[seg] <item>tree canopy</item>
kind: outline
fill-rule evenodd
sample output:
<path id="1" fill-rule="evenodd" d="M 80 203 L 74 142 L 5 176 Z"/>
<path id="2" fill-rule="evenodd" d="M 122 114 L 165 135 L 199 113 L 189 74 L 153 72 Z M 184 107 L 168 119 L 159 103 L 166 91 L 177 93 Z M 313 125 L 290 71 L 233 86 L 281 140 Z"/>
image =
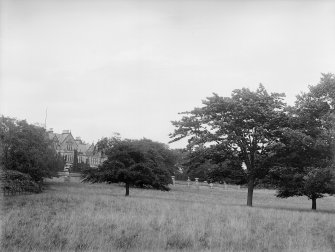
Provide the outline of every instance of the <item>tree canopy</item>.
<path id="1" fill-rule="evenodd" d="M 173 175 L 174 165 L 174 158 L 172 152 L 164 145 L 147 139 L 137 140 L 123 140 L 114 137 L 115 138 L 104 138 L 96 145 L 106 154 L 108 158 L 105 162 L 96 169 L 92 168 L 85 170 L 83 174 L 83 181 L 86 182 L 99 183 L 97 182 L 116 183 L 121 182 L 125 183 L 127 197 L 129 194 L 129 187 L 131 186 L 145 188 L 150 188 L 162 190 L 169 190 L 168 185 L 172 182 L 171 175 Z"/>
<path id="2" fill-rule="evenodd" d="M 289 122 L 288 127 L 284 128 L 281 138 L 282 146 L 272 158 L 272 161 L 275 166 L 271 172 L 273 180 L 278 187 L 278 197 L 284 197 L 299 196 L 304 195 L 312 200 L 312 209 L 316 209 L 316 199 L 322 197 L 327 194 L 331 194 L 335 193 L 334 180 L 333 182 L 335 168 L 334 164 L 335 136 L 334 125 L 335 127 L 335 79 L 333 74 L 324 74 L 319 84 L 315 86 L 310 86 L 309 91 L 298 96 L 295 106 L 288 109 Z"/>
<path id="3" fill-rule="evenodd" d="M 172 142 L 188 137 L 188 147 L 191 148 L 207 144 L 214 145 L 219 145 L 223 152 L 233 152 L 240 160 L 246 164 L 246 174 L 248 182 L 248 190 L 247 205 L 252 207 L 252 196 L 256 178 L 264 176 L 267 171 L 263 165 L 267 158 L 279 142 L 280 130 L 283 125 L 286 121 L 286 116 L 284 112 L 285 104 L 283 101 L 284 94 L 274 93 L 269 94 L 261 83 L 256 91 L 252 91 L 246 88 L 233 90 L 231 97 L 221 97 L 215 94 L 203 101 L 204 106 L 200 108 L 196 108 L 189 112 L 184 112 L 181 120 L 172 122 L 176 128 L 173 134 L 171 134 Z"/>
<path id="4" fill-rule="evenodd" d="M 5 170 L 14 170 L 29 175 L 36 182 L 42 182 L 44 178 L 55 176 L 57 176 L 57 172 L 64 166 L 63 160 L 55 151 L 50 140 L 48 139 L 44 128 L 34 125 L 29 124 L 23 120 L 18 120 L 2 116 L 0 119 L 1 164 Z"/>

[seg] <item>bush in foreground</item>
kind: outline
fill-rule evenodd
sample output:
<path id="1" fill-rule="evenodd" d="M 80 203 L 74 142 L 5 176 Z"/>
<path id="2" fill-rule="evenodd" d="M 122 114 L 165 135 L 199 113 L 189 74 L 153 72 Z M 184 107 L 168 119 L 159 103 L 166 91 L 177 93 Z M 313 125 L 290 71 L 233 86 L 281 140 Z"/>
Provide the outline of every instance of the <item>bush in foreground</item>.
<path id="1" fill-rule="evenodd" d="M 3 172 L 2 177 L 2 183 L 1 190 L 6 194 L 10 194 L 20 193 L 24 192 L 37 193 L 41 192 L 41 186 L 34 181 L 28 174 L 26 174 L 13 170 L 7 170 Z"/>

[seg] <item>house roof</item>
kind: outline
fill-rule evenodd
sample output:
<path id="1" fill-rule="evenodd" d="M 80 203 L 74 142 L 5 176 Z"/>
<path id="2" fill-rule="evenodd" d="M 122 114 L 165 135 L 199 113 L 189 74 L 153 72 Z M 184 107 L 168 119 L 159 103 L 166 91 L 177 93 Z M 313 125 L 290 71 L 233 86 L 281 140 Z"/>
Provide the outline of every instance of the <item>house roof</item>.
<path id="1" fill-rule="evenodd" d="M 89 147 L 88 151 L 93 154 L 95 145 L 92 143 Z"/>
<path id="2" fill-rule="evenodd" d="M 71 134 L 69 133 L 65 133 L 61 134 L 56 134 L 58 139 L 60 143 L 63 143 L 66 138 Z"/>
<path id="3" fill-rule="evenodd" d="M 87 155 L 93 155 L 94 153 L 95 146 L 92 142 L 92 144 L 90 144 L 83 142 L 80 138 L 74 139 L 71 133 L 69 132 L 64 132 L 61 134 L 50 132 L 48 132 L 48 136 L 50 140 L 54 140 L 59 142 L 57 143 L 60 145 L 69 138 L 69 140 L 73 140 L 73 141 L 77 146 L 77 151 L 80 153 Z"/>
<path id="4" fill-rule="evenodd" d="M 84 154 L 86 154 L 90 147 L 90 144 L 86 144 L 80 143 L 82 144 L 78 144 L 78 152 L 80 152 Z"/>
<path id="5" fill-rule="evenodd" d="M 49 140 L 53 140 L 55 138 L 56 134 L 54 133 L 49 132 L 48 135 Z"/>

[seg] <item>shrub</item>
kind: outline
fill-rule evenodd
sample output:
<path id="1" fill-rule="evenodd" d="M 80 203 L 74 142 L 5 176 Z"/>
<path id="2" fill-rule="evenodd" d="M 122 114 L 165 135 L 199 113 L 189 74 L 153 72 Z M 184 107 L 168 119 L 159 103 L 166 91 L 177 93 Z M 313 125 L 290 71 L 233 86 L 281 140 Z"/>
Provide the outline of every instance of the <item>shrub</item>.
<path id="1" fill-rule="evenodd" d="M 30 175 L 26 174 L 13 170 L 5 170 L 2 177 L 3 182 L 1 186 L 1 190 L 6 194 L 7 193 L 15 193 L 26 192 L 37 193 L 41 192 L 41 186 L 34 181 L 31 177 Z"/>

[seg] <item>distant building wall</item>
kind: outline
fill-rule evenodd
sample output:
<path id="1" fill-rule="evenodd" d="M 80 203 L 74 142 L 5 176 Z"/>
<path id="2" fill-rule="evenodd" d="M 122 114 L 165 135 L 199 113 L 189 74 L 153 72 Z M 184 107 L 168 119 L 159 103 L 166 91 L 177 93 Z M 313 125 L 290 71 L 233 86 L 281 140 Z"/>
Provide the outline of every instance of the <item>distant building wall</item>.
<path id="1" fill-rule="evenodd" d="M 55 134 L 51 128 L 48 132 L 49 139 L 53 141 L 53 145 L 57 153 L 59 153 L 65 160 L 66 164 L 73 164 L 74 160 L 74 153 L 77 149 L 78 157 L 78 163 L 88 163 L 92 167 L 97 167 L 104 162 L 108 158 L 102 156 L 100 152 L 94 152 L 94 144 L 88 144 L 83 142 L 80 137 L 76 137 L 76 140 L 72 135 L 72 133 L 68 130 L 63 130 L 61 134 L 56 133 Z"/>

